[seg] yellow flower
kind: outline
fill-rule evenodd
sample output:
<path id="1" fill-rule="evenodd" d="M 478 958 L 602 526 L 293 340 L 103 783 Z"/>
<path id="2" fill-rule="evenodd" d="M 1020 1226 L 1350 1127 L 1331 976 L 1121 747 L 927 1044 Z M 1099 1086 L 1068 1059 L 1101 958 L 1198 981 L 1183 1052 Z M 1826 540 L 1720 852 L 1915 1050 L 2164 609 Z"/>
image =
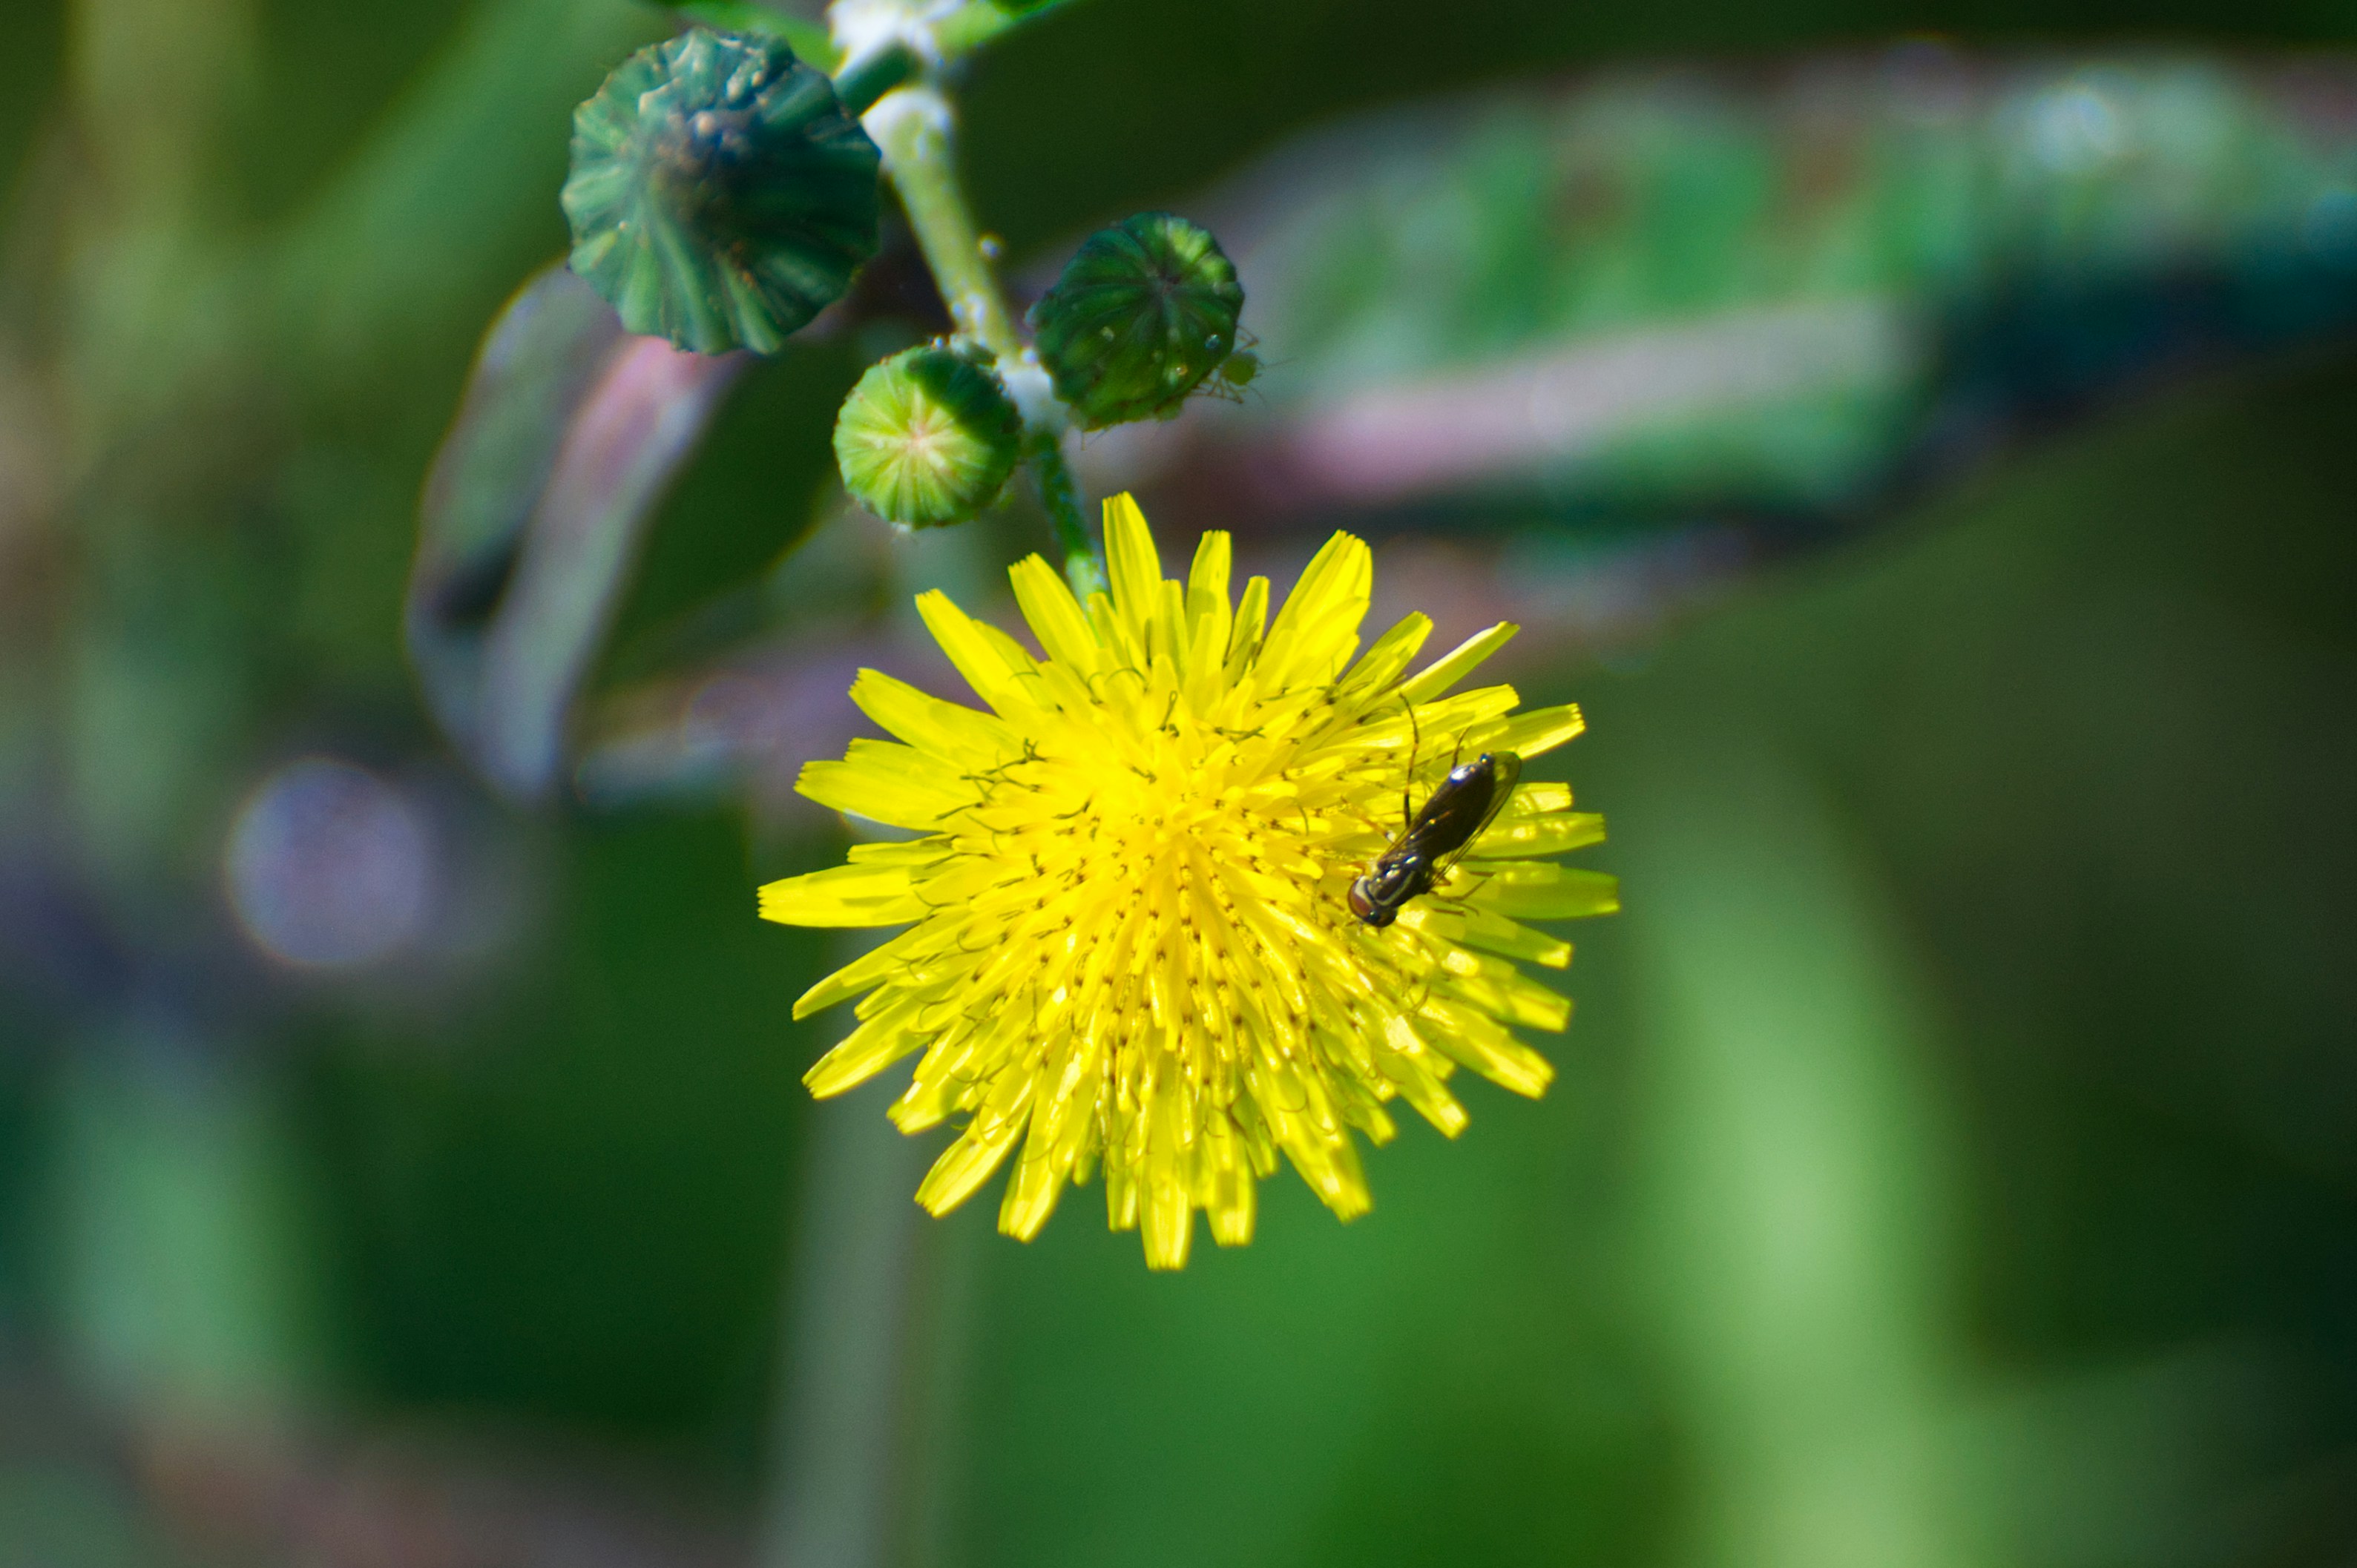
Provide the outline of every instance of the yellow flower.
<path id="1" fill-rule="evenodd" d="M 853 847 L 848 865 L 763 887 L 764 917 L 804 926 L 914 926 L 816 985 L 795 1004 L 796 1018 L 857 995 L 860 1025 L 806 1077 L 816 1096 L 837 1095 L 920 1050 L 912 1082 L 889 1112 L 904 1133 L 964 1121 L 916 1196 L 935 1215 L 962 1203 L 1020 1145 L 1000 1211 L 1000 1229 L 1027 1240 L 1044 1224 L 1064 1186 L 1103 1167 L 1113 1227 L 1142 1227 L 1149 1267 L 1183 1267 L 1198 1207 L 1222 1246 L 1251 1240 L 1256 1178 L 1274 1174 L 1279 1151 L 1345 1220 L 1371 1206 L 1351 1129 L 1379 1144 L 1393 1136 L 1394 1098 L 1453 1137 L 1467 1121 L 1446 1082 L 1460 1064 L 1523 1096 L 1542 1093 L 1553 1071 L 1510 1027 L 1564 1028 L 1571 1004 L 1511 961 L 1563 967 L 1570 946 L 1518 922 L 1616 909 L 1614 880 L 1536 859 L 1600 841 L 1601 819 L 1574 812 L 1566 785 L 1524 781 L 1467 858 L 1382 930 L 1351 917 L 1347 889 L 1401 830 L 1404 790 L 1422 801 L 1458 754 L 1545 752 L 1582 730 L 1569 705 L 1510 716 L 1519 699 L 1507 685 L 1444 695 L 1517 629 L 1501 623 L 1403 681 L 1431 625 L 1412 614 L 1352 662 L 1372 574 L 1364 542 L 1339 533 L 1318 553 L 1272 624 L 1265 577 L 1230 603 L 1228 535 L 1206 533 L 1186 584 L 1164 580 L 1146 520 L 1126 495 L 1105 506 L 1110 592 L 1082 606 L 1038 556 L 1012 568 L 1014 590 L 1045 659 L 930 592 L 917 601 L 928 627 L 989 712 L 952 704 L 871 670 L 859 674 L 851 697 L 901 744 L 855 739 L 845 760 L 811 763 L 798 789 L 820 803 L 925 836 Z"/>

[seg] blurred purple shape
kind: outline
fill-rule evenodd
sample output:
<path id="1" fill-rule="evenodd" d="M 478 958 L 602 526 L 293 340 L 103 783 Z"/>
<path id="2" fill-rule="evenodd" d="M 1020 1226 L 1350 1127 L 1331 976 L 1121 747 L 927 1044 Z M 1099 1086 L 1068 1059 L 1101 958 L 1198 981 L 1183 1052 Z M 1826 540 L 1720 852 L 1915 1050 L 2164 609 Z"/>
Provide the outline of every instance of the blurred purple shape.
<path id="1" fill-rule="evenodd" d="M 623 333 L 605 303 L 561 267 L 543 274 L 518 295 L 485 340 L 462 409 L 437 457 L 421 508 L 421 539 L 407 608 L 408 644 L 436 718 L 477 771 L 510 800 L 542 800 L 565 778 L 578 691 L 603 642 L 656 509 L 746 362 L 743 355 L 704 357 Z"/>
<path id="2" fill-rule="evenodd" d="M 1886 300 L 1866 299 L 1801 302 L 1625 333 L 1419 381 L 1380 386 L 1283 420 L 1239 456 L 1260 505 L 1280 514 L 1328 505 L 1383 506 L 1467 489 L 1546 461 L 1587 454 L 1652 427 L 1806 395 L 1887 388 L 1915 373 L 1929 349 L 1907 314 Z"/>
<path id="3" fill-rule="evenodd" d="M 490 634 L 478 744 L 479 760 L 493 782 L 518 798 L 540 797 L 563 777 L 573 705 L 629 580 L 646 526 L 673 476 L 698 442 L 743 363 L 741 355 L 717 359 L 678 350 L 658 338 L 632 338 L 622 342 L 575 418 L 538 508 L 517 575 Z"/>
<path id="4" fill-rule="evenodd" d="M 296 760 L 265 778 L 241 809 L 225 847 L 224 874 L 228 898 L 244 936 L 265 955 L 290 966 L 323 970 L 354 969 L 382 961 L 409 948 L 425 930 L 437 894 L 436 847 L 423 817 L 402 789 L 348 762 L 316 757 Z"/>
<path id="5" fill-rule="evenodd" d="M 714 799 L 744 789 L 767 816 L 816 822 L 824 813 L 791 791 L 803 763 L 841 755 L 851 737 L 873 730 L 845 696 L 860 668 L 873 666 L 908 677 L 938 680 L 931 646 L 880 633 L 837 628 L 836 636 L 804 636 L 750 648 L 713 666 L 681 678 L 642 685 L 609 703 L 597 740 L 588 746 L 575 782 L 581 798 L 594 808 Z"/>
<path id="6" fill-rule="evenodd" d="M 637 685 L 603 702 L 575 780 L 580 798 L 596 809 L 715 800 L 739 792 L 772 826 L 791 831 L 817 827 L 831 815 L 792 791 L 805 762 L 841 756 L 848 741 L 875 728 L 845 697 L 859 668 L 874 667 L 970 707 L 976 700 L 920 625 L 897 619 L 863 626 L 825 623 L 746 647 L 692 671 Z M 1406 535 L 1379 540 L 1370 629 L 1382 629 L 1414 610 L 1435 620 L 1432 646 L 1447 647 L 1502 618 L 1525 628 L 1497 662 L 1501 673 L 1544 671 L 1576 659 L 1638 660 L 1663 626 L 1712 603 L 1760 564 L 1758 544 L 1735 522 L 1705 522 L 1615 544 L 1585 542 L 1543 526 L 1484 539 Z M 1297 534 L 1265 532 L 1238 541 L 1237 573 L 1267 575 L 1283 595 L 1318 542 Z M 973 607 L 981 617 L 1029 640 L 1011 602 L 1000 598 Z"/>

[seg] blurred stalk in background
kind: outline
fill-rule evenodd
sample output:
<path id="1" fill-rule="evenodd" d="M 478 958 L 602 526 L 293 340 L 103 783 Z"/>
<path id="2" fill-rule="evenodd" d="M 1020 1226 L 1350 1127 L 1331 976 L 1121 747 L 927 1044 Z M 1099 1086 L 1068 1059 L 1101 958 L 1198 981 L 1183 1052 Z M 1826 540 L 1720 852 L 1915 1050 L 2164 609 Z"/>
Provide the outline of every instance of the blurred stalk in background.
<path id="1" fill-rule="evenodd" d="M 1676 828 L 1645 840 L 1649 918 L 1638 923 L 1637 957 L 1650 1049 L 1638 1104 L 1653 1293 L 1672 1318 L 1665 1346 L 1707 1478 L 1697 1499 L 1698 1558 L 1731 1565 L 1921 1563 L 1926 1568 L 2004 1560 L 1967 1528 L 1998 1500 L 1973 1496 L 1953 1424 L 1964 1380 L 1953 1302 L 1956 1281 L 1952 1131 L 1942 1123 L 1929 1025 L 1906 952 L 1894 950 L 1887 895 L 1872 886 L 1827 803 L 1772 737 L 1718 724 L 1707 747 L 1719 763 L 1706 778 L 1685 765 L 1703 750 L 1672 708 L 1656 707 L 1654 731 L 1637 746 L 1646 811 Z"/>

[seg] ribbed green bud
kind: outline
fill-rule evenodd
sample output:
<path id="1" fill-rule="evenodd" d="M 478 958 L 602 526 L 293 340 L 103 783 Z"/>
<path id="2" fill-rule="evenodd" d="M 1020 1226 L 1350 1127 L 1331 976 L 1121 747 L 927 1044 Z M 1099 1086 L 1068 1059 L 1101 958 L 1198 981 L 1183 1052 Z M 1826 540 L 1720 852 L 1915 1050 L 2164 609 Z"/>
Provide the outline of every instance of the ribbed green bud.
<path id="1" fill-rule="evenodd" d="M 1032 312 L 1039 357 L 1079 424 L 1089 429 L 1176 413 L 1187 395 L 1228 358 L 1233 348 L 1245 295 L 1230 263 L 1209 231 L 1169 213 L 1146 213 L 1100 231 L 1083 244 Z"/>
<path id="2" fill-rule="evenodd" d="M 985 359 L 977 351 L 937 342 L 907 350 L 869 368 L 846 400 L 838 417 L 833 442 L 846 489 L 867 510 L 885 520 L 917 529 L 972 521 L 996 501 L 1017 466 L 1022 445 L 1022 418 Z"/>
<path id="3" fill-rule="evenodd" d="M 632 55 L 576 113 L 571 172 L 561 197 L 576 239 L 570 264 L 616 306 L 626 328 L 709 354 L 741 347 L 768 353 L 846 291 L 856 271 L 878 248 L 878 151 L 856 120 L 844 111 L 826 76 L 805 66 L 780 39 L 693 29 Z"/>

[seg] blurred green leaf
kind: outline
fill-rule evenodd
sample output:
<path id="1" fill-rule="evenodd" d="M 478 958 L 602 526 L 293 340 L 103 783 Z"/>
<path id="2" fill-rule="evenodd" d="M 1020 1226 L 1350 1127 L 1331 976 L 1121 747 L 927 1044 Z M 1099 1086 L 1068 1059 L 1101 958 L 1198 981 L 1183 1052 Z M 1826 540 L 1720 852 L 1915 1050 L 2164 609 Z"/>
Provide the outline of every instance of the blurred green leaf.
<path id="1" fill-rule="evenodd" d="M 473 8 L 445 53 L 408 89 L 345 169 L 277 242 L 270 254 L 272 275 L 296 341 L 319 358 L 319 371 L 358 365 L 483 306 L 476 302 L 562 244 L 565 228 L 555 199 L 565 174 L 564 124 L 574 105 L 590 94 L 617 59 L 662 31 L 654 13 L 628 0 L 487 0 Z"/>
<path id="2" fill-rule="evenodd" d="M 317 1392 L 326 1363 L 322 1293 L 298 1147 L 271 1080 L 221 1062 L 190 1041 L 156 1037 L 135 1026 L 117 1038 L 86 1040 L 60 1079 L 53 1179 L 61 1202 L 57 1240 L 66 1341 L 92 1387 L 126 1406 L 173 1405 L 233 1419 L 283 1415 Z"/>
<path id="3" fill-rule="evenodd" d="M 16 1561 L 47 1568 L 180 1568 L 183 1560 L 171 1545 L 160 1540 L 125 1491 L 77 1466 L 11 1465 L 0 1468 L 0 1536 Z"/>
<path id="4" fill-rule="evenodd" d="M 1706 1559 L 1735 1568 L 1951 1568 L 1975 1561 L 1945 1433 L 1958 1370 L 1943 1305 L 1953 1293 L 1954 1205 L 1939 1099 L 1927 1076 L 1927 1028 L 1881 902 L 1808 780 L 1766 736 L 1748 736 L 1731 716 L 1711 711 L 1700 723 L 1660 703 L 1637 755 L 1661 760 L 1636 780 L 1638 810 L 1616 812 L 1618 860 L 1634 894 L 1630 919 L 1650 1051 L 1638 1109 L 1658 1305 L 1688 1425 L 1699 1450 Z M 1677 760 L 1708 753 L 1712 767 L 1698 773 Z"/>
<path id="5" fill-rule="evenodd" d="M 1385 112 L 1299 139 L 1201 203 L 1252 298 L 1245 318 L 1271 368 L 1238 403 L 1109 448 L 1095 480 L 1107 489 L 1181 470 L 1280 521 L 1368 511 L 1465 531 L 1543 522 L 1620 527 L 1732 508 L 1792 535 L 1889 504 L 2005 441 L 2147 389 L 2158 375 L 2313 340 L 2357 324 L 2357 119 L 2313 106 L 2357 102 L 2357 67 L 2320 59 L 2300 73 L 2193 52 L 1998 59 L 1947 45 L 1906 45 L 1754 72 L 1642 68 Z"/>
<path id="6" fill-rule="evenodd" d="M 974 0 L 942 20 L 938 34 L 944 53 L 953 58 L 982 47 L 1020 25 L 1075 4 L 1077 0 Z"/>
<path id="7" fill-rule="evenodd" d="M 791 15 L 756 0 L 684 0 L 670 6 L 686 21 L 718 30 L 765 34 L 783 39 L 800 59 L 832 75 L 843 62 L 824 26 Z"/>
<path id="8" fill-rule="evenodd" d="M 791 1022 L 791 1000 L 820 975 L 823 940 L 752 920 L 741 830 L 726 817 L 646 813 L 552 832 L 549 890 L 539 951 L 479 1004 L 420 1024 L 382 1007 L 349 1014 L 328 1036 L 337 1047 L 304 1060 L 327 1202 L 351 1240 L 346 1303 L 380 1388 L 404 1408 L 480 1410 L 660 1441 L 703 1462 L 723 1443 L 720 1480 L 732 1487 L 764 1435 L 790 1198 L 809 1103 L 798 1078 L 826 1045 L 822 1026 Z"/>

